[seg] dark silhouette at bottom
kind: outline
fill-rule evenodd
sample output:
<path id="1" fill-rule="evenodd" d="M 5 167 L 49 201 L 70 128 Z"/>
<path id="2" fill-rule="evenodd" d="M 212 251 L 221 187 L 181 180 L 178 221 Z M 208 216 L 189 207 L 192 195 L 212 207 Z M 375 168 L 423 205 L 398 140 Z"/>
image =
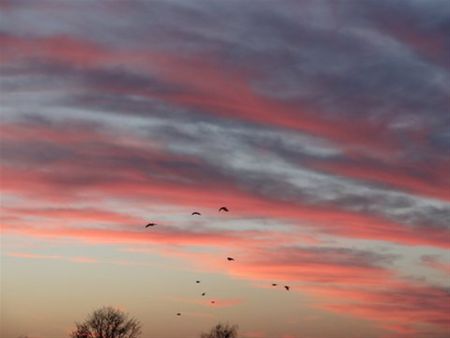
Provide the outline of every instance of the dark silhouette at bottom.
<path id="1" fill-rule="evenodd" d="M 109 338 L 138 338 L 141 333 L 141 327 L 139 321 L 133 318 L 129 318 L 127 314 L 119 310 L 112 307 L 104 307 L 91 313 L 83 323 L 76 323 L 76 330 L 71 333 L 71 338 L 94 338 L 98 337 Z M 105 328 L 110 328 L 109 330 L 105 330 Z"/>
<path id="2" fill-rule="evenodd" d="M 238 336 L 238 326 L 236 325 L 229 325 L 228 323 L 224 324 L 220 323 L 216 325 L 207 333 L 202 333 L 200 337 L 203 338 L 237 338 Z"/>

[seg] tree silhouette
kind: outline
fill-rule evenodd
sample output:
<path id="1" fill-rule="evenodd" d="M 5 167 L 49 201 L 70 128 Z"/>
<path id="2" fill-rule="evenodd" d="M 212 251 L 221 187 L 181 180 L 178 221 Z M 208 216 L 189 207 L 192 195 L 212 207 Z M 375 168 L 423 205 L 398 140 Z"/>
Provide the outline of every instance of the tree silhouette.
<path id="1" fill-rule="evenodd" d="M 237 329 L 238 331 L 238 326 L 236 325 L 230 326 L 232 325 L 226 324 L 219 323 L 211 329 L 209 333 L 203 333 L 201 334 L 201 338 L 237 338 L 238 336 Z"/>
<path id="2" fill-rule="evenodd" d="M 82 323 L 76 323 L 76 330 L 71 333 L 71 338 L 137 338 L 141 333 L 140 322 L 133 318 L 129 319 L 127 314 L 117 309 L 110 307 L 104 307 L 95 311 Z"/>

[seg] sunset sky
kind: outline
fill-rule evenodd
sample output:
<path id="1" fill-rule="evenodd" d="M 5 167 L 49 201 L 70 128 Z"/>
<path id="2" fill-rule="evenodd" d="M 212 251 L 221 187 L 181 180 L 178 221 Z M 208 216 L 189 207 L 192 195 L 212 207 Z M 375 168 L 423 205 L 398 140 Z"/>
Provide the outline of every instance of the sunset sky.
<path id="1" fill-rule="evenodd" d="M 297 0 L 46 1 L 0 0 L 1 125 L 1 337 L 64 338 L 92 311 L 107 304 L 128 312 L 143 324 L 142 338 L 194 338 L 220 321 L 238 325 L 241 338 L 448 338 L 450 334 L 450 5 L 449 0 Z M 149 222 L 157 223 L 156 227 L 143 228 Z M 231 211 L 217 212 L 224 205 Z"/>

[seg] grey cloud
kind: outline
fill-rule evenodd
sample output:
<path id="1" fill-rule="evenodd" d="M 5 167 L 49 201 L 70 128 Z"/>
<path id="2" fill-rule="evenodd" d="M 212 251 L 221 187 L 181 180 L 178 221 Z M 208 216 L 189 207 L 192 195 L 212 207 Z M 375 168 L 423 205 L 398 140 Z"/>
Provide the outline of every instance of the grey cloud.
<path id="1" fill-rule="evenodd" d="M 277 263 L 284 264 L 294 263 L 299 264 L 309 263 L 316 264 L 327 264 L 341 266 L 366 267 L 379 267 L 391 265 L 398 257 L 397 255 L 389 254 L 381 254 L 366 250 L 332 247 L 287 247 L 283 248 L 277 248 L 277 250 L 270 253 L 270 249 L 268 256 L 275 259 Z"/>
<path id="2" fill-rule="evenodd" d="M 37 6 L 12 11 L 2 26 L 3 30 L 23 37 L 65 35 L 100 43 L 113 51 L 130 49 L 160 51 L 185 55 L 208 53 L 218 58 L 217 63 L 257 72 L 258 77 L 252 80 L 253 89 L 259 94 L 293 104 L 305 103 L 327 119 L 363 120 L 380 126 L 380 138 L 390 133 L 399 139 L 402 147 L 399 161 L 412 164 L 417 158 L 430 165 L 445 157 L 448 130 L 446 117 L 450 83 L 448 71 L 429 60 L 419 57 L 406 45 L 380 28 L 384 18 L 389 21 L 414 22 L 414 30 L 428 34 L 444 31 L 449 27 L 439 1 L 419 2 L 347 2 L 333 10 L 326 1 L 313 1 L 299 7 L 294 1 L 277 5 L 270 1 L 238 2 L 152 1 L 126 4 L 122 7 L 95 5 L 87 10 L 81 2 L 41 11 Z M 83 119 L 113 123 L 108 114 L 115 115 L 120 125 L 149 138 L 166 142 L 170 152 L 202 159 L 200 164 L 173 162 L 154 164 L 160 170 L 177 167 L 192 180 L 211 181 L 215 179 L 227 179 L 252 192 L 286 201 L 299 201 L 313 205 L 331 205 L 348 210 L 381 216 L 411 225 L 447 226 L 450 210 L 448 203 L 406 193 L 385 185 L 348 179 L 315 171 L 304 164 L 310 159 L 348 160 L 338 147 L 329 142 L 283 129 L 212 116 L 207 112 L 137 96 L 132 93 L 116 94 L 101 90 L 104 86 L 154 91 L 160 93 L 188 93 L 190 88 L 181 88 L 162 81 L 157 76 L 134 73 L 127 66 L 87 70 L 67 65 L 49 64 L 30 59 L 29 63 L 3 69 L 9 95 L 2 98 L 13 115 L 39 114 L 63 121 L 65 115 L 83 111 Z M 36 160 L 38 154 L 49 161 L 65 155 L 53 145 L 34 145 L 35 154 L 7 143 L 6 153 L 10 159 Z M 120 166 L 145 167 L 141 155 L 131 154 L 126 158 L 110 162 Z M 416 142 L 407 133 L 426 126 L 429 130 L 424 144 Z M 33 94 L 28 91 L 38 84 L 46 93 Z M 448 53 L 448 46 L 444 45 L 443 55 Z M 391 10 L 397 17 L 388 16 Z M 54 14 L 54 21 L 46 20 Z M 384 162 L 375 155 L 376 161 Z"/>

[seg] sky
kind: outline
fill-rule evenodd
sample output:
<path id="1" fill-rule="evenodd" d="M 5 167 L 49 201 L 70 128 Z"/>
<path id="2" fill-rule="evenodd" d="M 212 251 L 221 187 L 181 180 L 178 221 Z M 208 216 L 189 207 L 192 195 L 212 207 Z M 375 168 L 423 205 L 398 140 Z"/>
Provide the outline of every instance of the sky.
<path id="1" fill-rule="evenodd" d="M 97 308 L 109 305 L 129 313 L 142 323 L 142 338 L 194 338 L 220 321 L 238 325 L 242 338 L 444 338 L 450 335 L 450 3 L 446 0 L 363 0 L 359 1 L 291 0 L 41 1 L 0 1 L 1 140 L 1 337 L 57 338 L 68 337 L 75 324 Z M 143 228 L 149 222 L 157 223 L 155 227 Z M 225 205 L 230 212 L 217 211 Z"/>

